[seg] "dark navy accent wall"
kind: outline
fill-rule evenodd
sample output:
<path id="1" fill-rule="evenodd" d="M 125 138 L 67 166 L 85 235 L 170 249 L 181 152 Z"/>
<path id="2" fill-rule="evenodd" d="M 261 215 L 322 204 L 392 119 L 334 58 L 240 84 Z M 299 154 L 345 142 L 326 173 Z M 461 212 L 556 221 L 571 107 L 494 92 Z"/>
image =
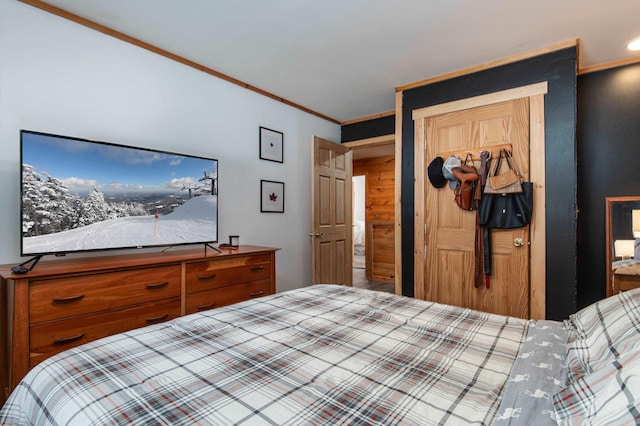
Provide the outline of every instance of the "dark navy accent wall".
<path id="1" fill-rule="evenodd" d="M 550 319 L 563 319 L 576 310 L 576 106 L 577 75 L 576 70 L 576 49 L 572 47 L 499 67 L 404 91 L 402 124 L 403 158 L 402 189 L 402 246 L 403 294 L 413 295 L 413 275 L 403 271 L 413 271 L 413 208 L 413 175 L 414 171 L 413 150 L 413 129 L 412 110 L 544 81 L 548 81 L 548 92 L 545 98 L 545 136 L 546 188 L 546 245 L 547 249 L 546 282 L 546 316 Z"/>
<path id="2" fill-rule="evenodd" d="M 402 205 L 401 209 L 402 229 L 402 289 L 404 295 L 413 296 L 414 192 L 414 126 L 412 118 L 412 110 L 540 82 L 548 81 L 548 93 L 545 97 L 545 150 L 547 197 L 546 202 L 547 265 L 546 276 L 546 316 L 550 319 L 564 319 L 576 310 L 576 189 L 577 185 L 576 158 L 576 94 L 577 88 L 576 65 L 576 49 L 572 47 L 525 60 L 404 91 L 403 101 L 402 134 Z"/>
<path id="3" fill-rule="evenodd" d="M 579 208 L 577 245 L 578 307 L 583 307 L 605 297 L 606 264 L 605 253 L 605 198 L 616 196 L 640 196 L 640 63 L 582 75 L 578 79 L 578 204 Z"/>
<path id="4" fill-rule="evenodd" d="M 394 134 L 395 132 L 395 115 L 388 116 L 365 121 L 344 125 L 341 128 L 341 142 L 343 143 L 363 139 Z"/>

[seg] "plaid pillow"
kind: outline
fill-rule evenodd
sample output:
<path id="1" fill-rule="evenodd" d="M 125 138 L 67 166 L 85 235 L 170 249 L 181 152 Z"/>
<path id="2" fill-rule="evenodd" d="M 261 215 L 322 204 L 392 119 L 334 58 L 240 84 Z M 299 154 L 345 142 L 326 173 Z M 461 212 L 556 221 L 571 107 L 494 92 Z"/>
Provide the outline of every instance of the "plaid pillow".
<path id="1" fill-rule="evenodd" d="M 640 336 L 640 289 L 635 289 L 600 301 L 583 309 L 569 318 L 575 328 L 577 337 L 567 345 L 567 359 L 568 373 L 570 382 L 578 379 L 584 375 L 589 374 L 623 355 L 628 348 L 627 342 Z"/>
<path id="2" fill-rule="evenodd" d="M 559 425 L 594 424 L 636 425 L 640 423 L 640 339 L 635 339 L 635 350 L 631 350 L 612 362 L 608 363 L 598 370 L 583 377 L 572 383 L 563 390 L 553 396 L 556 419 Z"/>

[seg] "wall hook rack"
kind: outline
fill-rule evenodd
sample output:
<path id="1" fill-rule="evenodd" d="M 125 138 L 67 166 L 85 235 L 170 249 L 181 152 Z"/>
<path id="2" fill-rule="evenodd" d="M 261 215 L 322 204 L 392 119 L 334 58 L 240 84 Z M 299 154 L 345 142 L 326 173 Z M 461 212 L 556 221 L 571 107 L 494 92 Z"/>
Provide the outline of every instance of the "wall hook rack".
<path id="1" fill-rule="evenodd" d="M 498 157 L 501 149 L 505 149 L 511 153 L 512 153 L 512 143 L 503 144 L 493 145 L 478 147 L 473 149 L 459 150 L 443 152 L 436 154 L 436 156 L 439 156 L 446 160 L 450 155 L 455 155 L 463 159 L 470 153 L 472 157 L 473 161 L 480 161 L 480 152 L 486 150 L 491 151 L 491 158 L 493 159 Z"/>

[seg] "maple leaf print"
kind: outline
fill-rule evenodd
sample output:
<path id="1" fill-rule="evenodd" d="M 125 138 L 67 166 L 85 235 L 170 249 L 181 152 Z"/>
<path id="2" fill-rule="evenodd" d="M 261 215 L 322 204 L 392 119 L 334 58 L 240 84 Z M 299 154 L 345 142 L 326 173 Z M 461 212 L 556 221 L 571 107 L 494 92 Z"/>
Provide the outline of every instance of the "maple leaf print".
<path id="1" fill-rule="evenodd" d="M 276 196 L 275 192 L 272 192 L 269 196 L 270 201 L 271 201 L 275 202 L 277 198 L 277 194 Z"/>

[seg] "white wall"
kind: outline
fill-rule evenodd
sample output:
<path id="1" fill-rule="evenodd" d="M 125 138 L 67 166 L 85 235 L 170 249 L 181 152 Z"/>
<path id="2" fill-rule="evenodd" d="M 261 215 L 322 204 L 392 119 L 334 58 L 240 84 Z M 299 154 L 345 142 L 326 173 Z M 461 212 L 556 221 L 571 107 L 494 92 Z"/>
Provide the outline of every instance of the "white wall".
<path id="1" fill-rule="evenodd" d="M 313 135 L 338 141 L 341 135 L 339 126 L 147 51 L 24 4 L 11 0 L 0 0 L 0 186 L 2 193 L 0 204 L 0 263 L 19 263 L 19 130 L 23 129 L 211 157 L 219 159 L 220 242 L 224 242 L 229 234 L 239 234 L 241 243 L 277 247 L 277 290 L 281 291 L 310 284 L 311 270 L 309 234 L 310 230 L 311 147 Z M 263 126 L 284 132 L 284 164 L 260 160 L 258 150 L 258 126 Z M 260 179 L 285 182 L 285 214 L 260 213 L 259 186 Z"/>

